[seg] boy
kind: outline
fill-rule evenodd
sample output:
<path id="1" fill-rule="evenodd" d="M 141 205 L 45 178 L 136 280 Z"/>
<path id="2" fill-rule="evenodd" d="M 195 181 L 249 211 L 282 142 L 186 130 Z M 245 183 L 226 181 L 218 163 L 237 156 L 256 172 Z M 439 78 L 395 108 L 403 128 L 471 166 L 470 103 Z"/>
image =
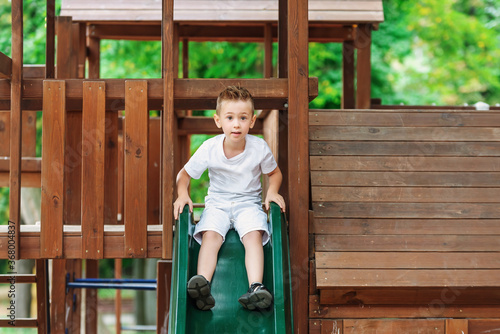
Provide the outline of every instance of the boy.
<path id="1" fill-rule="evenodd" d="M 187 191 L 191 177 L 198 179 L 208 167 L 210 182 L 208 193 L 205 199 L 205 207 L 199 223 L 195 226 L 194 239 L 201 244 L 197 267 L 197 274 L 188 281 L 188 293 L 196 302 L 196 306 L 202 310 L 208 310 L 215 306 L 215 301 L 210 291 L 210 283 L 216 267 L 218 252 L 229 229 L 234 228 L 238 233 L 245 249 L 245 263 L 249 285 L 248 292 L 239 298 L 240 304 L 245 308 L 251 310 L 265 309 L 271 305 L 273 298 L 271 294 L 262 284 L 264 263 L 263 247 L 269 240 L 267 217 L 262 208 L 260 176 L 266 173 L 269 177 L 269 187 L 265 202 L 267 210 L 271 201 L 276 202 L 284 212 L 285 206 L 284 199 L 278 192 L 282 179 L 282 174 L 268 146 L 265 141 L 248 133 L 255 123 L 253 98 L 246 88 L 229 86 L 219 94 L 214 120 L 218 128 L 222 128 L 223 133 L 204 142 L 177 176 L 177 187 L 178 197 L 174 204 L 174 215 L 176 219 L 187 203 L 192 211 L 193 204 Z"/>

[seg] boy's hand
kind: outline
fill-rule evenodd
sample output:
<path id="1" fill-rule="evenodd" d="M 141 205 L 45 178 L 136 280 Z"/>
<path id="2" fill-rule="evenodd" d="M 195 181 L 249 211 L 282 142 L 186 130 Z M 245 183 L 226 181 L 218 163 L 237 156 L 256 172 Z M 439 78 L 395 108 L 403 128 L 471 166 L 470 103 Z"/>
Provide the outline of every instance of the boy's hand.
<path id="1" fill-rule="evenodd" d="M 176 200 L 173 205 L 174 207 L 174 218 L 177 219 L 182 212 L 186 204 L 190 206 L 189 207 L 190 212 L 193 212 L 193 204 L 191 198 L 187 195 L 180 195 Z"/>
<path id="2" fill-rule="evenodd" d="M 270 202 L 274 202 L 280 206 L 282 212 L 285 212 L 285 202 L 283 197 L 279 194 L 275 192 L 269 192 L 269 190 L 266 197 L 265 204 L 266 210 L 269 210 L 270 204 Z"/>

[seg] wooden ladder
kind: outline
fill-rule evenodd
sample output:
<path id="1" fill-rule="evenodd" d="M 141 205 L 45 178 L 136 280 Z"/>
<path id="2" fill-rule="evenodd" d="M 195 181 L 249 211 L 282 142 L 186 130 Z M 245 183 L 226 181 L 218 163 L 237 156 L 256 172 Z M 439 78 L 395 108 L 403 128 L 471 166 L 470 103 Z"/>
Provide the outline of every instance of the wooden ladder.
<path id="1" fill-rule="evenodd" d="M 5 328 L 37 328 L 39 333 L 48 333 L 49 324 L 48 317 L 48 305 L 47 264 L 46 260 L 36 260 L 36 274 L 21 274 L 11 273 L 13 274 L 0 275 L 0 284 L 9 284 L 10 286 L 7 293 L 10 300 L 9 305 L 7 308 L 7 318 L 3 319 L 0 319 L 0 327 Z M 16 284 L 36 284 L 37 306 L 37 318 L 16 318 L 16 308 L 17 306 L 12 298 L 13 298 L 16 293 Z"/>

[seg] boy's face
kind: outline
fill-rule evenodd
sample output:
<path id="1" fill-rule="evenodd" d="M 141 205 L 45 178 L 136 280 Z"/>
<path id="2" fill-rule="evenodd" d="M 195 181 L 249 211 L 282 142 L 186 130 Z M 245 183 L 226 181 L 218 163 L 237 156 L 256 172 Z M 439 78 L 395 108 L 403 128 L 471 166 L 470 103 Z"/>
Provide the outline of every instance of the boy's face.
<path id="1" fill-rule="evenodd" d="M 215 122 L 218 128 L 222 128 L 226 138 L 230 142 L 234 144 L 240 143 L 244 143 L 245 137 L 249 131 L 255 125 L 256 116 L 253 112 L 251 101 L 224 101 L 221 106 L 220 114 L 215 114 L 214 117 Z"/>

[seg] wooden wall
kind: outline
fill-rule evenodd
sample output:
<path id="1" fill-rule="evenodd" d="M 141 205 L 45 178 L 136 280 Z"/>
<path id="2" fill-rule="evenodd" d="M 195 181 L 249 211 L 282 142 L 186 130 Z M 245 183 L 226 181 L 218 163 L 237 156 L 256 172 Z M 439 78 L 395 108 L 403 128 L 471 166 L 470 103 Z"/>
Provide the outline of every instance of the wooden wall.
<path id="1" fill-rule="evenodd" d="M 495 111 L 435 110 L 311 110 L 310 115 L 310 153 L 313 212 L 310 223 L 312 246 L 310 253 L 310 333 L 485 333 L 500 328 L 500 113 Z M 440 318 L 430 320 L 420 318 Z"/>

